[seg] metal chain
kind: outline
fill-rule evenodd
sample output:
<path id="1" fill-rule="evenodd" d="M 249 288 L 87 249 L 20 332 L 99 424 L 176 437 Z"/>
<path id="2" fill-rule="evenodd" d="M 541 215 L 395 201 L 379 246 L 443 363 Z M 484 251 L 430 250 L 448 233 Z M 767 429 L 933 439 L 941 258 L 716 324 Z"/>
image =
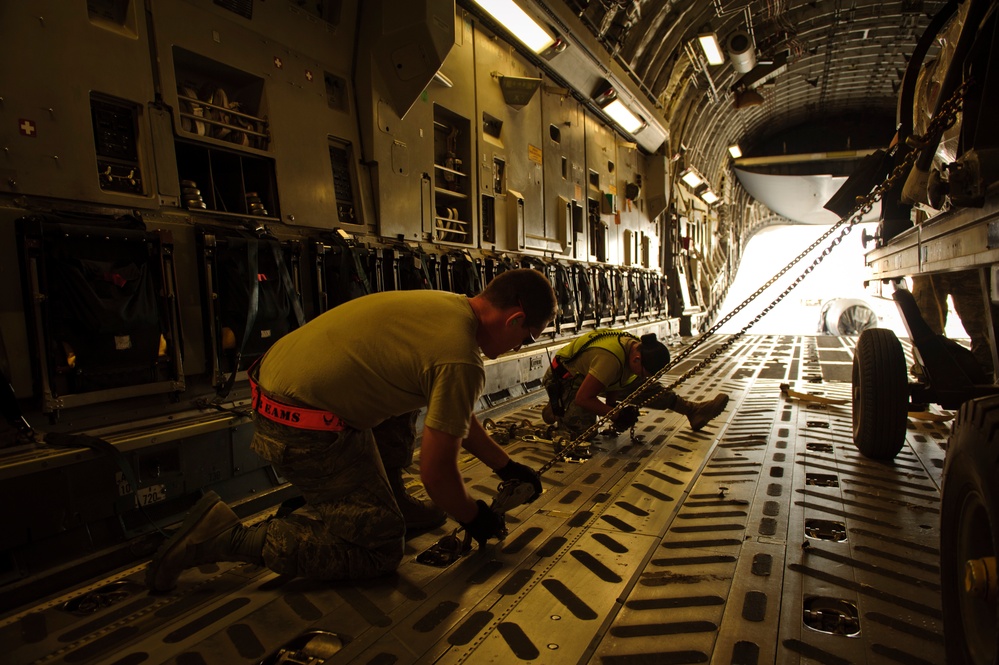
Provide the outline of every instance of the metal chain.
<path id="1" fill-rule="evenodd" d="M 599 431 L 601 425 L 617 416 L 625 406 L 633 405 L 641 408 L 658 395 L 672 390 L 702 370 L 723 354 L 779 303 L 819 265 L 842 241 L 883 196 L 899 179 L 907 176 L 920 153 L 919 149 L 909 150 L 891 173 L 866 196 L 858 197 L 853 210 L 833 225 L 794 259 L 741 303 L 685 348 L 662 369 L 633 391 L 631 395 L 640 396 L 649 393 L 640 403 L 632 402 L 630 396 L 617 404 L 590 427 L 574 439 L 537 471 L 543 474 Z M 732 335 L 686 372 L 665 387 L 659 384 L 659 379 L 699 348 L 724 325 L 776 282 L 841 227 L 841 231 L 798 277 L 744 327 Z M 953 125 L 963 104 L 964 93 L 973 80 L 968 79 L 959 86 L 931 121 L 923 135 L 909 137 L 906 143 L 916 148 L 924 147 Z"/>

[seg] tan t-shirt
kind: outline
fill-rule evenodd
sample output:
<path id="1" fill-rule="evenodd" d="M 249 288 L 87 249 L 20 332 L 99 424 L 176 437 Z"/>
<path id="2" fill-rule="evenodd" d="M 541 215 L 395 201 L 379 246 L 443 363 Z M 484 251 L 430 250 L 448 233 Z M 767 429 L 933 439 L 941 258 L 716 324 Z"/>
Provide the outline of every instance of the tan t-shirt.
<path id="1" fill-rule="evenodd" d="M 466 296 L 427 290 L 377 293 L 346 302 L 278 340 L 266 354 L 259 370 L 259 384 L 272 395 L 289 397 L 298 402 L 335 413 L 356 429 L 369 429 L 389 417 L 428 407 L 425 425 L 462 438 L 468 433 L 471 415 L 485 381 L 484 365 L 476 340 L 477 321 Z"/>

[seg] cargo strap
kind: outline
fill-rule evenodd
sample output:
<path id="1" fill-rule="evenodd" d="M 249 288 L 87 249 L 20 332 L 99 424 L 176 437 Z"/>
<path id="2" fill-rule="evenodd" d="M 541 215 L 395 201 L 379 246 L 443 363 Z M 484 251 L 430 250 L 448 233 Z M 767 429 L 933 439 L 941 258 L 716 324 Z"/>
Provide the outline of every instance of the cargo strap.
<path id="1" fill-rule="evenodd" d="M 259 299 L 258 268 L 258 246 L 256 241 L 248 241 L 246 245 L 248 272 L 251 284 L 247 312 L 242 339 L 236 353 L 231 375 L 218 386 L 216 399 L 220 401 L 227 397 L 231 391 L 237 375 L 243 352 L 251 335 L 256 320 Z"/>
<path id="2" fill-rule="evenodd" d="M 263 242 L 270 246 L 279 277 L 288 295 L 295 317 L 297 326 L 301 327 L 305 322 L 304 311 L 298 298 L 296 289 L 284 261 L 281 246 L 276 242 L 270 242 L 260 239 L 246 239 L 247 266 L 250 283 L 249 300 L 243 335 L 235 358 L 231 375 L 218 386 L 216 393 L 216 402 L 225 399 L 231 391 L 238 373 L 243 354 L 251 336 L 255 325 L 259 306 L 259 262 L 258 258 L 259 244 Z"/>
<path id="3" fill-rule="evenodd" d="M 349 293 L 348 283 L 351 278 L 362 286 L 363 295 L 371 294 L 373 289 L 363 262 L 362 253 L 356 245 L 337 232 L 333 232 L 330 236 L 333 242 L 340 251 L 341 267 L 339 274 L 340 288 L 345 293 Z M 348 274 L 352 269 L 353 275 Z M 350 266 L 344 265 L 349 262 Z"/>
<path id="4" fill-rule="evenodd" d="M 166 539 L 167 535 L 146 512 L 142 504 L 138 499 L 139 482 L 132 467 L 121 451 L 107 440 L 88 434 L 73 434 L 53 432 L 44 434 L 44 443 L 50 446 L 61 448 L 89 448 L 97 454 L 109 457 L 118 467 L 129 486 L 130 492 L 118 500 L 118 507 L 120 512 L 126 512 L 132 508 L 132 500 L 139 511 L 154 528 L 158 532 Z M 129 496 L 133 497 L 131 502 L 127 500 Z"/>

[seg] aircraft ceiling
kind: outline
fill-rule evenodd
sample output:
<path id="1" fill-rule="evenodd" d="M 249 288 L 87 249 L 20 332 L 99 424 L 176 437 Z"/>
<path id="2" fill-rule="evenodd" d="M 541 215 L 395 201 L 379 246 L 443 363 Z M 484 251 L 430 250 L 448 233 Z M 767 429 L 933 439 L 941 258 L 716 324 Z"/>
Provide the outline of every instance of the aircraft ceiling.
<path id="1" fill-rule="evenodd" d="M 898 93 L 908 57 L 933 17 L 947 4 L 942 0 L 598 0 L 546 0 L 550 8 L 559 2 L 568 8 L 642 88 L 648 99 L 665 119 L 671 135 L 670 150 L 682 154 L 685 163 L 710 176 L 726 171 L 731 160 L 727 146 L 738 142 L 745 157 L 822 152 L 887 146 L 894 132 Z M 697 40 L 698 32 L 715 31 L 723 47 L 742 30 L 755 45 L 757 65 L 746 74 L 737 72 L 729 56 L 721 65 L 708 65 Z M 795 172 L 784 165 L 783 172 Z"/>

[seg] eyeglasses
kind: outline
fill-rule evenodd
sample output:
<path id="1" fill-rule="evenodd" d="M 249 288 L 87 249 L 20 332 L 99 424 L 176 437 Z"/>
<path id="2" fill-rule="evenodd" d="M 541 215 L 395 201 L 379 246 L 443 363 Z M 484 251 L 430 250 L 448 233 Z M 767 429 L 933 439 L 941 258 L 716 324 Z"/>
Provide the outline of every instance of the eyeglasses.
<path id="1" fill-rule="evenodd" d="M 528 329 L 527 336 L 521 341 L 521 346 L 526 346 L 535 343 L 536 339 L 533 333 Z"/>
<path id="2" fill-rule="evenodd" d="M 531 330 L 527 325 L 527 315 L 525 310 L 522 304 L 518 298 L 518 304 L 522 312 L 524 312 L 524 321 L 523 326 L 527 331 L 527 336 L 521 341 L 521 346 L 526 346 L 534 343 L 537 341 L 536 338 Z"/>

